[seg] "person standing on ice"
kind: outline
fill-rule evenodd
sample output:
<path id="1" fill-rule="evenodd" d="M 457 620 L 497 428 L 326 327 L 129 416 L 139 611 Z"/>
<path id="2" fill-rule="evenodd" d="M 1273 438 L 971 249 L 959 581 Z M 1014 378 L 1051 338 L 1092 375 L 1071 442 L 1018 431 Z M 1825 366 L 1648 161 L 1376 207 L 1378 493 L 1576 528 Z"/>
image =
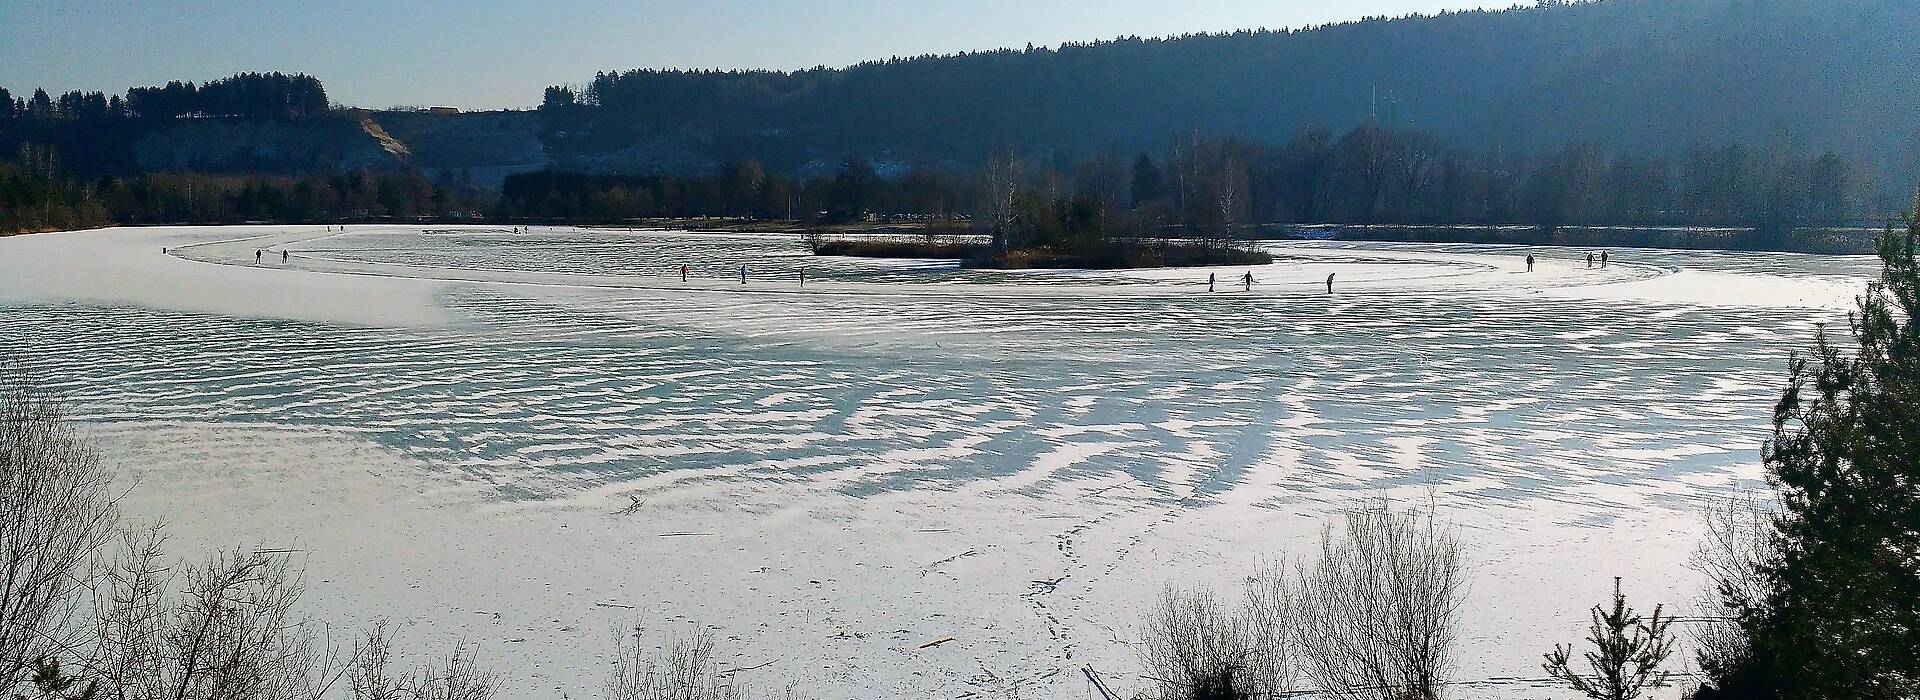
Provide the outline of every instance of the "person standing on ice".
<path id="1" fill-rule="evenodd" d="M 1243 277 L 1243 281 L 1245 286 L 1245 290 L 1250 292 L 1251 286 L 1253 282 L 1253 277 L 1250 271 L 1247 271 Z"/>
<path id="2" fill-rule="evenodd" d="M 799 286 L 804 287 L 806 280 L 806 270 L 803 266 L 799 271 Z"/>
<path id="3" fill-rule="evenodd" d="M 287 250 L 283 249 L 282 254 L 282 261 L 284 265 L 288 261 L 289 255 Z"/>
<path id="4" fill-rule="evenodd" d="M 1527 272 L 1533 272 L 1535 264 L 1535 257 L 1529 253 L 1525 259 L 1526 268 Z"/>
<path id="5" fill-rule="evenodd" d="M 1602 269 L 1604 269 L 1608 266 L 1609 260 L 1609 255 L 1607 251 L 1602 251 L 1600 254 L 1600 264 Z"/>
<path id="6" fill-rule="evenodd" d="M 687 264 L 683 264 L 680 270 L 681 277 L 684 284 L 688 279 L 689 268 Z"/>
<path id="7" fill-rule="evenodd" d="M 256 265 L 260 264 L 262 257 L 262 251 L 257 249 L 256 252 Z"/>
<path id="8" fill-rule="evenodd" d="M 1586 264 L 1588 268 L 1592 268 L 1594 266 L 1595 258 L 1594 254 L 1591 252 L 1589 252 L 1586 257 Z"/>
<path id="9" fill-rule="evenodd" d="M 1211 292 L 1215 291 L 1216 278 L 1215 273 L 1209 273 L 1208 284 L 1208 291 Z"/>
<path id="10" fill-rule="evenodd" d="M 1329 273 L 1326 280 L 1326 284 L 1327 294 L 1332 294 L 1335 275 L 1335 273 Z"/>
<path id="11" fill-rule="evenodd" d="M 740 267 L 740 272 L 741 284 L 746 284 L 747 280 L 747 266 L 743 263 Z"/>

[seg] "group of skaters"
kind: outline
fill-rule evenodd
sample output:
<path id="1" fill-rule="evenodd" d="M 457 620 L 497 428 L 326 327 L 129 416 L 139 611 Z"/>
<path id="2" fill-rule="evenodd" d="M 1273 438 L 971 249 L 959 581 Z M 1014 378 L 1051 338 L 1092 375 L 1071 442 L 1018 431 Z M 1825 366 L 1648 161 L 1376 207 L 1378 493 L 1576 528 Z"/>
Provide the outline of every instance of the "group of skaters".
<path id="1" fill-rule="evenodd" d="M 738 269 L 738 273 L 740 284 L 744 285 L 748 283 L 749 273 L 749 267 L 745 264 L 741 264 Z M 690 266 L 683 263 L 678 270 L 681 282 L 688 282 L 690 278 Z M 800 287 L 804 287 L 807 281 L 807 271 L 805 267 L 798 269 L 798 279 Z"/>
<path id="2" fill-rule="evenodd" d="M 1244 291 L 1250 291 L 1254 280 L 1253 276 L 1249 270 L 1239 278 L 1243 286 Z M 1329 273 L 1326 278 L 1325 282 L 1327 294 L 1332 294 L 1334 289 L 1335 273 Z M 1209 273 L 1207 282 L 1208 288 L 1208 292 L 1214 292 L 1216 289 L 1217 279 L 1215 273 Z"/>
<path id="3" fill-rule="evenodd" d="M 1601 251 L 1597 253 L 1589 251 L 1586 256 L 1586 263 L 1588 268 L 1594 268 L 1597 262 L 1598 268 L 1605 269 L 1610 263 L 1610 255 L 1608 251 Z M 1254 280 L 1252 273 L 1248 271 L 1237 280 L 1242 284 L 1245 291 L 1250 291 Z M 1536 257 L 1532 254 L 1527 254 L 1524 259 L 1526 272 L 1533 272 L 1536 265 Z M 1335 273 L 1329 273 L 1325 280 L 1326 293 L 1331 295 L 1334 291 Z M 1207 292 L 1215 292 L 1217 285 L 1217 277 L 1215 273 L 1209 273 L 1207 281 Z"/>
<path id="4" fill-rule="evenodd" d="M 1587 268 L 1591 269 L 1595 267 L 1597 261 L 1599 269 L 1606 269 L 1610 262 L 1610 256 L 1608 251 L 1600 251 L 1596 257 L 1596 253 L 1589 251 L 1586 255 L 1586 264 Z M 1536 258 L 1532 253 L 1525 256 L 1525 266 L 1527 272 L 1533 272 L 1535 268 Z"/>

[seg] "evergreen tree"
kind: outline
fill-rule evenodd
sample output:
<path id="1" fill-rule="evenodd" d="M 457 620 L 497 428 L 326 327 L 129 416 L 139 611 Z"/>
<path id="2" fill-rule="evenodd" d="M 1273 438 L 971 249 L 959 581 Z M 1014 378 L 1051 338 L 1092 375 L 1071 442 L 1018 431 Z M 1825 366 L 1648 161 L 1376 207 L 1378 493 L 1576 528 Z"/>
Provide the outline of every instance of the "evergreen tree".
<path id="1" fill-rule="evenodd" d="M 1556 645 L 1554 650 L 1546 654 L 1543 669 L 1552 677 L 1594 700 L 1634 700 L 1646 690 L 1668 687 L 1672 674 L 1659 668 L 1673 651 L 1675 640 L 1667 631 L 1672 621 L 1672 617 L 1662 617 L 1662 606 L 1656 606 L 1650 618 L 1643 618 L 1628 606 L 1620 588 L 1620 579 L 1616 576 L 1611 607 L 1594 606 L 1588 640 L 1595 650 L 1582 654 L 1593 675 L 1584 675 L 1573 667 L 1573 647 Z"/>
<path id="2" fill-rule="evenodd" d="M 1920 537 L 1920 267 L 1914 255 L 1920 220 L 1910 219 L 1906 231 L 1888 230 L 1877 246 L 1884 265 L 1880 281 L 1870 285 L 1851 318 L 1852 346 L 1841 346 L 1821 333 L 1810 358 L 1793 359 L 1789 384 L 1776 407 L 1774 436 L 1763 453 L 1770 480 L 1779 492 L 1781 509 L 1773 524 L 1779 557 L 1761 567 L 1769 590 L 1761 600 L 1729 600 L 1753 646 L 1748 677 L 1777 686 L 1779 696 L 1790 698 L 1913 698 L 1920 695 Z"/>
<path id="3" fill-rule="evenodd" d="M 37 87 L 32 96 L 27 103 L 27 111 L 29 116 L 39 119 L 45 119 L 54 115 L 54 107 L 51 99 L 44 89 Z"/>
<path id="4" fill-rule="evenodd" d="M 1134 163 L 1132 178 L 1132 207 L 1137 209 L 1146 203 L 1154 201 L 1164 196 L 1165 185 L 1162 173 L 1147 154 L 1140 153 Z"/>

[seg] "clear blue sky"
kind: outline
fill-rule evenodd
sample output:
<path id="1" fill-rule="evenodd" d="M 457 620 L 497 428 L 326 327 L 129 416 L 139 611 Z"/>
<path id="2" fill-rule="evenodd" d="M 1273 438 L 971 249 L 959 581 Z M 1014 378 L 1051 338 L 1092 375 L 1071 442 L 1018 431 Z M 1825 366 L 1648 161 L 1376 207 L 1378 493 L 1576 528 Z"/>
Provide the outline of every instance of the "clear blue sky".
<path id="1" fill-rule="evenodd" d="M 0 0 L 0 85 L 19 93 L 38 87 L 118 92 L 131 85 L 159 84 L 171 79 L 207 80 L 245 70 L 304 72 L 321 77 L 335 101 L 365 107 L 442 104 L 473 108 L 532 106 L 548 84 L 585 82 L 596 70 L 653 67 L 794 69 L 819 65 L 839 66 L 871 58 L 1046 44 L 1130 35 L 1147 36 L 1256 27 L 1292 27 L 1346 19 L 1511 4 L 1481 0 L 981 0 L 549 0 L 545 2 L 478 0 Z"/>

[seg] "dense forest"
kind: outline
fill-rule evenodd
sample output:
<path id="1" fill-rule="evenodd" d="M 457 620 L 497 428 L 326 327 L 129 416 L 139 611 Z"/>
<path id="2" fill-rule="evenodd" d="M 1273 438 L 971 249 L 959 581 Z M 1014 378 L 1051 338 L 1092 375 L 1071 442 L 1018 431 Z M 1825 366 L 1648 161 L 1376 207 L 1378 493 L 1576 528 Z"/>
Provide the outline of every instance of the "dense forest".
<path id="1" fill-rule="evenodd" d="M 103 177 L 96 180 L 68 180 L 26 161 L 0 161 L 0 234 L 121 225 L 187 223 L 298 222 L 333 222 L 383 220 L 477 220 L 491 203 L 491 194 L 466 183 L 450 180 L 430 181 L 421 171 L 357 171 L 328 175 L 288 176 L 254 175 L 245 176 L 190 173 L 150 173 L 127 178 Z"/>
<path id="2" fill-rule="evenodd" d="M 272 73 L 244 73 L 196 85 L 190 81 L 173 81 L 164 86 L 128 88 L 125 97 L 98 92 L 68 91 L 55 96 L 42 89 L 20 96 L 0 86 L 0 156 L 30 148 L 57 156 L 60 170 L 79 176 L 132 175 L 139 171 L 134 159 L 135 143 L 148 134 L 188 119 L 219 119 L 261 121 L 298 121 L 330 115 L 330 104 L 321 81 L 309 75 Z"/>
<path id="3" fill-rule="evenodd" d="M 647 217 L 727 216 L 843 220 L 865 214 L 941 217 L 963 215 L 982 223 L 1028 195 L 1056 207 L 1079 206 L 1097 218 L 1123 212 L 1153 227 L 1178 226 L 1189 232 L 1243 229 L 1251 225 L 1313 223 L 1478 225 L 1523 223 L 1544 228 L 1572 225 L 1701 226 L 1750 228 L 1782 236 L 1795 229 L 1844 225 L 1858 216 L 1858 183 L 1850 162 L 1833 152 L 1808 152 L 1784 145 L 1688 149 L 1675 157 L 1607 154 L 1589 145 L 1573 145 L 1527 157 L 1504 151 L 1469 152 L 1446 147 L 1433 133 L 1364 124 L 1343 134 L 1312 128 L 1278 145 L 1192 136 L 1173 140 L 1164 150 L 1127 157 L 1103 155 L 1072 163 L 1038 161 L 1003 152 L 980 169 L 919 167 L 887 179 L 864 156 L 847 155 L 833 172 L 814 176 L 784 176 L 753 161 L 734 161 L 710 177 L 636 176 L 541 172 L 509 177 L 504 185 L 497 215 L 514 220 L 616 221 Z"/>
<path id="4" fill-rule="evenodd" d="M 171 119 L 185 117 L 239 117 L 273 119 L 299 119 L 325 114 L 330 104 L 320 80 L 303 74 L 244 73 L 198 85 L 192 82 L 173 81 L 164 86 L 129 88 L 125 97 L 97 92 L 70 91 L 53 98 L 43 89 L 37 89 L 29 96 L 16 96 L 0 87 L 0 122 L 25 121 L 66 121 L 95 122 L 113 119 Z"/>
<path id="5" fill-rule="evenodd" d="M 1113 40 L 939 56 L 897 57 L 841 69 L 819 68 L 792 72 L 639 70 L 602 72 L 583 85 L 551 87 L 542 106 L 550 150 L 561 167 L 610 168 L 609 153 L 650 153 L 655 161 L 626 163 L 640 169 L 698 153 L 714 163 L 754 157 L 775 171 L 830 170 L 844 152 L 858 152 L 882 164 L 983 164 L 988 153 L 1011 143 L 1034 157 L 1078 161 L 1099 154 L 1158 150 L 1176 132 L 1280 144 L 1313 127 L 1342 132 L 1370 119 L 1385 126 L 1425 130 L 1450 144 L 1480 152 L 1538 156 L 1571 143 L 1587 144 L 1599 154 L 1640 153 L 1675 159 L 1694 148 L 1787 141 L 1853 161 L 1886 218 L 1899 211 L 1920 164 L 1920 92 L 1904 88 L 1920 70 L 1920 54 L 1907 48 L 1920 31 L 1920 5 L 1904 0 L 1603 0 L 1595 2 L 1542 1 L 1534 8 L 1354 22 L 1315 28 Z"/>
<path id="6" fill-rule="evenodd" d="M 1037 159 L 1003 148 L 977 168 L 918 166 L 887 176 L 867 157 L 848 153 L 831 172 L 785 175 L 751 159 L 730 162 L 711 175 L 649 175 L 540 171 L 509 176 L 497 192 L 443 171 L 365 169 L 309 175 L 161 173 L 81 178 L 65 170 L 58 148 L 26 143 L 0 174 L 0 231 L 20 231 L 120 223 L 489 219 L 506 222 L 613 223 L 642 219 L 710 216 L 834 223 L 870 218 L 952 222 L 944 228 L 1008 235 L 1015 240 L 1065 241 L 1121 237 L 1246 238 L 1266 227 L 1298 224 L 1525 225 L 1548 231 L 1565 226 L 1707 227 L 1753 229 L 1747 245 L 1779 249 L 1802 231 L 1862 223 L 1864 193 L 1853 163 L 1833 151 L 1805 151 L 1786 142 L 1688 149 L 1674 156 L 1613 154 L 1579 143 L 1535 155 L 1451 148 L 1431 132 L 1366 123 L 1341 134 L 1311 128 L 1278 145 L 1189 134 L 1156 151 L 1071 161 Z"/>

